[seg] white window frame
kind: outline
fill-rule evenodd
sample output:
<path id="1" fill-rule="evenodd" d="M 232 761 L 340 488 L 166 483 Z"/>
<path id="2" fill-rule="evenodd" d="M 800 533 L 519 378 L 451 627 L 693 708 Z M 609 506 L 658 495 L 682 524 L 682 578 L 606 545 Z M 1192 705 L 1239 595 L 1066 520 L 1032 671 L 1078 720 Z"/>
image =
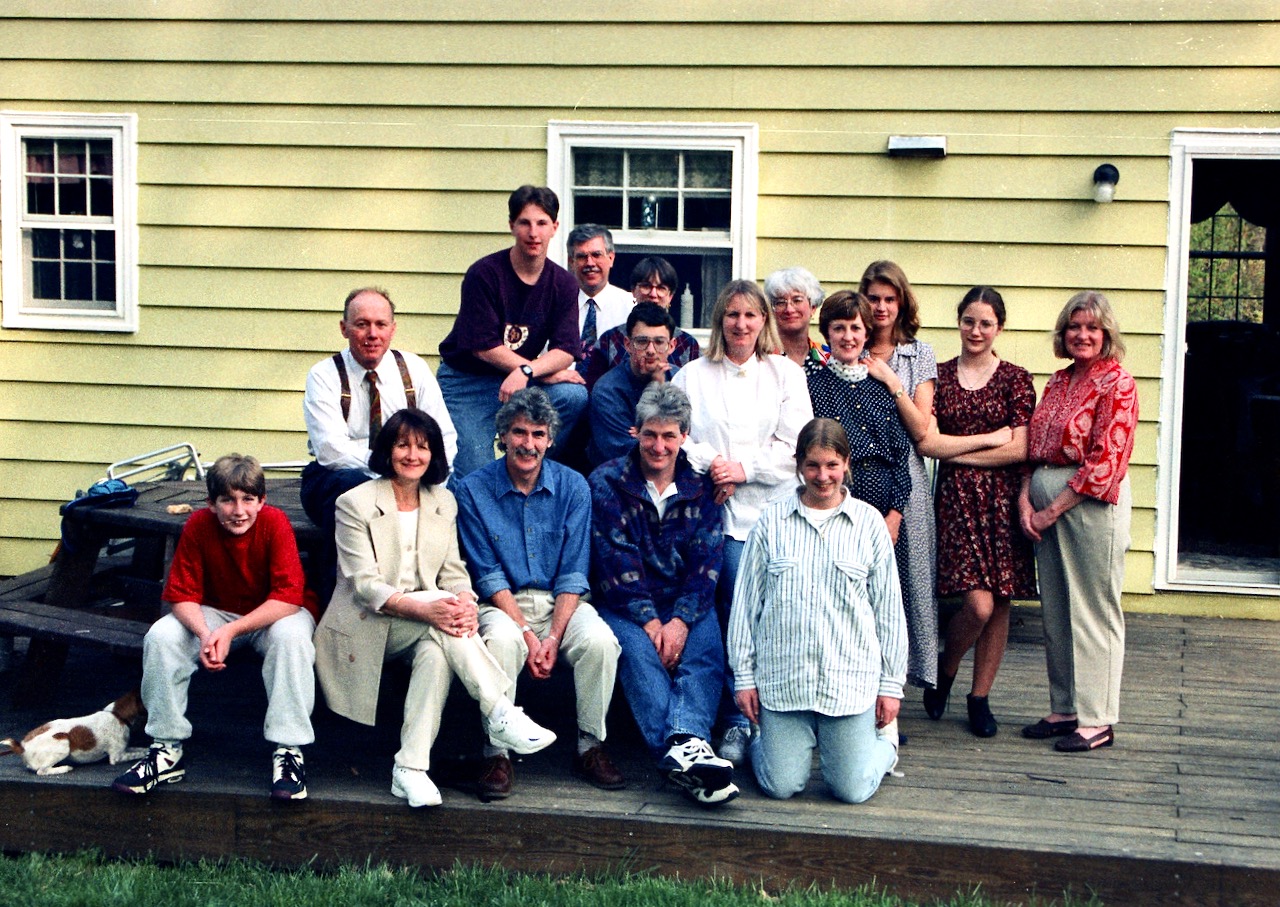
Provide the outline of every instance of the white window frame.
<path id="1" fill-rule="evenodd" d="M 3 257 L 3 328 L 128 332 L 138 331 L 137 132 L 136 114 L 29 113 L 18 111 L 0 111 L 0 191 L 3 207 L 0 211 L 0 253 Z M 22 246 L 22 230 L 34 224 L 25 213 L 24 160 L 21 145 L 26 138 L 47 138 L 111 139 L 113 150 L 113 219 L 116 235 L 116 289 L 114 310 L 62 308 L 29 308 L 26 303 L 26 286 L 30 277 Z"/>
<path id="2" fill-rule="evenodd" d="M 731 273 L 734 279 L 755 279 L 758 178 L 758 125 L 749 123 L 636 123 L 552 120 L 548 125 L 547 185 L 557 193 L 561 204 L 559 219 L 563 224 L 576 224 L 573 207 L 573 151 L 578 148 L 595 148 L 637 150 L 654 149 L 681 151 L 711 150 L 731 152 L 731 215 L 728 238 L 656 229 L 611 230 L 615 244 L 632 249 L 650 247 L 656 251 L 678 247 L 696 249 L 722 249 L 731 252 Z M 563 264 L 567 259 L 566 241 L 569 230 L 561 229 L 552 241 L 551 256 Z"/>
<path id="3" fill-rule="evenodd" d="M 1166 290 L 1158 462 L 1168 468 L 1157 468 L 1157 493 L 1154 588 L 1161 590 L 1280 596 L 1280 585 L 1242 580 L 1189 579 L 1178 576 L 1179 504 L 1178 490 L 1181 468 L 1182 408 L 1186 344 L 1187 291 L 1191 229 L 1192 162 L 1196 159 L 1257 159 L 1280 160 L 1280 130 L 1228 129 L 1174 129 L 1171 141 L 1170 208 L 1165 286 Z"/>

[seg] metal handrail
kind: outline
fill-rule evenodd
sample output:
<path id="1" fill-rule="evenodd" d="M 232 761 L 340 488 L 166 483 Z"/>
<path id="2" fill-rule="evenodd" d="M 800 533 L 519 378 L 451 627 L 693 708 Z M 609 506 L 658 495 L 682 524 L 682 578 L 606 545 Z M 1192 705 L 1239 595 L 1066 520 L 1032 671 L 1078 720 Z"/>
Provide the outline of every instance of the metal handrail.
<path id="1" fill-rule="evenodd" d="M 107 467 L 107 479 L 122 479 L 160 468 L 165 469 L 162 478 L 170 480 L 183 479 L 188 469 L 195 469 L 195 480 L 203 480 L 205 476 L 205 466 L 200 462 L 199 454 L 194 445 L 188 442 L 183 442 L 118 461 Z M 162 457 L 149 462 L 144 462 L 156 457 Z"/>

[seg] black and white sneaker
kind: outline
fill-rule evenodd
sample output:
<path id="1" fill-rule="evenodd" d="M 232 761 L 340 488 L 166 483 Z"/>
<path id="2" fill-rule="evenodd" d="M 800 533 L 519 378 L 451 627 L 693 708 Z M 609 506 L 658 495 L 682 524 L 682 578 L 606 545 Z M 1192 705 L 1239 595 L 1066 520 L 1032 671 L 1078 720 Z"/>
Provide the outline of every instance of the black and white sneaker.
<path id="1" fill-rule="evenodd" d="M 282 745 L 275 749 L 272 759 L 273 764 L 272 783 L 270 795 L 272 799 L 283 800 L 299 800 L 307 798 L 303 755 L 300 748 Z"/>
<path id="2" fill-rule="evenodd" d="M 134 795 L 144 795 L 160 783 L 176 783 L 184 778 L 183 749 L 158 742 L 153 742 L 144 757 L 137 761 L 126 771 L 117 777 L 112 785 L 112 789 L 125 794 Z"/>
<path id="3" fill-rule="evenodd" d="M 688 772 L 672 771 L 667 774 L 668 779 L 680 789 L 688 798 L 699 805 L 706 807 L 717 807 L 725 804 L 738 797 L 740 793 L 739 787 L 730 782 L 721 787 L 712 789 L 704 787 Z"/>
<path id="4" fill-rule="evenodd" d="M 708 790 L 718 790 L 731 783 L 734 767 L 730 761 L 717 756 L 707 741 L 696 737 L 691 737 L 672 745 L 659 763 L 660 770 L 670 773 L 675 772 L 690 776 L 699 787 Z"/>

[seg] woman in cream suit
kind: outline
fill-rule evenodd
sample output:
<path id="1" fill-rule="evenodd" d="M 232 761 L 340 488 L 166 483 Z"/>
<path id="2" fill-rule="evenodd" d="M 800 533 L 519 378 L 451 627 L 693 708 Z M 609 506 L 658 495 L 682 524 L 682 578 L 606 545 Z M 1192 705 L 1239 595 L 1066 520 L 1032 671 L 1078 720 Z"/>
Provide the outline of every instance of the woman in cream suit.
<path id="1" fill-rule="evenodd" d="M 369 467 L 381 476 L 342 495 L 337 502 L 338 577 L 335 592 L 316 632 L 316 670 L 326 699 L 332 711 L 363 724 L 374 725 L 383 662 L 403 658 L 412 664 L 400 740 L 392 775 L 392 793 L 415 807 L 441 804 L 441 794 L 428 776 L 429 758 L 453 673 L 479 703 L 491 741 L 521 753 L 536 752 L 553 742 L 556 735 L 533 722 L 504 695 L 510 683 L 477 634 L 476 598 L 457 544 L 455 497 L 441 485 L 449 471 L 440 428 L 429 414 L 408 408 L 392 415 L 374 440 Z"/>

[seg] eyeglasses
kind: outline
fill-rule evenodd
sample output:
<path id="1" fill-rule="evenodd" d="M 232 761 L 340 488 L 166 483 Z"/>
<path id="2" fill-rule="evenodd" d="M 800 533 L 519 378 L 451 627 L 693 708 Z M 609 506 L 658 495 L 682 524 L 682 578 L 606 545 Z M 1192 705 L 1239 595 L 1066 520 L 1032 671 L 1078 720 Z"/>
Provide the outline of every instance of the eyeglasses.
<path id="1" fill-rule="evenodd" d="M 977 320 L 970 317 L 964 317 L 960 319 L 959 324 L 963 330 L 970 331 L 976 327 L 985 332 L 993 330 L 999 326 L 997 322 L 990 320 Z"/>
<path id="2" fill-rule="evenodd" d="M 672 292 L 671 288 L 662 284 L 653 284 L 645 282 L 633 285 L 633 294 L 645 294 L 670 295 Z"/>
<path id="3" fill-rule="evenodd" d="M 807 295 L 795 294 L 794 295 L 783 297 L 776 297 L 772 300 L 772 304 L 775 309 L 783 309 L 787 307 L 801 308 L 809 305 L 812 303 Z"/>
<path id="4" fill-rule="evenodd" d="M 638 336 L 638 337 L 629 338 L 629 342 L 632 347 L 639 351 L 643 351 L 652 347 L 655 351 L 660 353 L 665 351 L 669 347 L 670 342 L 667 338 Z"/>
<path id="5" fill-rule="evenodd" d="M 592 251 L 590 252 L 575 252 L 572 257 L 574 261 L 583 261 L 590 260 L 596 262 L 602 261 L 607 257 L 609 253 L 602 251 Z"/>

